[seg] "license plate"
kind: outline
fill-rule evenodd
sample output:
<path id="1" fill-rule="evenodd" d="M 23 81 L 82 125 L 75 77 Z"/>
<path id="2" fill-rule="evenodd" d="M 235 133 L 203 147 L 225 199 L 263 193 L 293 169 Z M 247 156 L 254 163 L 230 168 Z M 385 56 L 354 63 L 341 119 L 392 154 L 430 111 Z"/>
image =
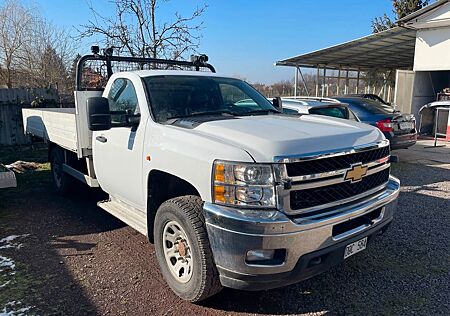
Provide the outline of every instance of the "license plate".
<path id="1" fill-rule="evenodd" d="M 367 243 L 368 238 L 366 237 L 362 239 L 352 243 L 346 246 L 344 254 L 344 259 L 345 259 L 365 249 L 366 249 Z"/>
<path id="2" fill-rule="evenodd" d="M 409 130 L 414 128 L 414 124 L 411 122 L 402 122 L 398 125 L 400 125 L 400 129 L 405 130 Z"/>

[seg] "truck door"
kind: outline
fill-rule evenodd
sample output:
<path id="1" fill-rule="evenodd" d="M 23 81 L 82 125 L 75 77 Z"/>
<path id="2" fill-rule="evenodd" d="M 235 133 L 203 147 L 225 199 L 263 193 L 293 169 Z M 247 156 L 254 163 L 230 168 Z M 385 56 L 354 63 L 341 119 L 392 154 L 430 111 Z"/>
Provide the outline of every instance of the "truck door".
<path id="1" fill-rule="evenodd" d="M 142 187 L 143 147 L 144 143 L 145 121 L 141 118 L 137 126 L 129 127 L 114 127 L 114 125 L 123 124 L 127 123 L 125 113 L 141 114 L 140 106 L 145 106 L 139 103 L 136 89 L 131 80 L 124 78 L 116 78 L 112 84 L 107 96 L 112 118 L 113 126 L 110 130 L 93 132 L 93 156 L 95 172 L 101 188 L 112 196 L 137 208 L 143 208 L 145 204 L 143 195 Z"/>

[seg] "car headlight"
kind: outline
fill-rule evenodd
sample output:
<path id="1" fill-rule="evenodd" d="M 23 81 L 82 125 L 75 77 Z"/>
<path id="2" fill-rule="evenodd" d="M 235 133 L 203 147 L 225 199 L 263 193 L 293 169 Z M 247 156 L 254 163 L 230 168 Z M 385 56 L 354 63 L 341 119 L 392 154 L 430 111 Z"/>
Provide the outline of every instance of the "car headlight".
<path id="1" fill-rule="evenodd" d="M 275 191 L 273 170 L 271 165 L 248 163 L 240 163 L 219 161 L 215 161 L 213 167 L 213 190 L 212 194 L 214 203 L 233 206 L 265 207 L 270 208 L 275 207 Z"/>

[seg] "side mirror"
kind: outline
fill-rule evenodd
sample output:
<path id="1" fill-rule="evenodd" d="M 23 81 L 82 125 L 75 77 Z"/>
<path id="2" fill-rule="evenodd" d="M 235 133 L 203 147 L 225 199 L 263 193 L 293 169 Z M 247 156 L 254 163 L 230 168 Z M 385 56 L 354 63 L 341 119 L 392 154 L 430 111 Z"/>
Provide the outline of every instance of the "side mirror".
<path id="1" fill-rule="evenodd" d="M 140 120 L 141 115 L 139 114 L 135 114 L 131 115 L 127 115 L 126 119 L 127 121 L 128 126 L 135 127 L 139 126 Z"/>
<path id="2" fill-rule="evenodd" d="M 108 99 L 101 97 L 92 97 L 87 99 L 88 128 L 92 131 L 96 131 L 109 130 L 111 127 L 111 115 L 110 113 Z"/>
<path id="3" fill-rule="evenodd" d="M 282 102 L 281 97 L 277 97 L 273 98 L 273 99 L 272 103 L 275 108 L 281 112 L 282 112 Z"/>

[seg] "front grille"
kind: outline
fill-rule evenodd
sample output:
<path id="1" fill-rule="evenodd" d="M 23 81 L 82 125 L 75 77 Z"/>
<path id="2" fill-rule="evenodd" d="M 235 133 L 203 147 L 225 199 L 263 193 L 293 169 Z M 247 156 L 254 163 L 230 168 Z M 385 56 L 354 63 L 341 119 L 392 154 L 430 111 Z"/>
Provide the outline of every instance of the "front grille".
<path id="1" fill-rule="evenodd" d="M 294 190 L 290 192 L 290 206 L 291 210 L 304 209 L 317 206 L 335 202 L 356 196 L 382 185 L 389 181 L 389 168 L 388 168 L 374 174 L 364 177 L 361 181 L 353 183 L 349 182 L 343 182 L 336 184 L 321 187 L 299 190 Z"/>
<path id="2" fill-rule="evenodd" d="M 359 163 L 365 164 L 385 157 L 390 154 L 389 146 L 383 147 L 356 153 L 345 155 L 304 161 L 286 164 L 287 172 L 290 177 L 300 176 L 320 173 L 343 169 L 347 169 L 351 167 L 352 164 Z"/>

